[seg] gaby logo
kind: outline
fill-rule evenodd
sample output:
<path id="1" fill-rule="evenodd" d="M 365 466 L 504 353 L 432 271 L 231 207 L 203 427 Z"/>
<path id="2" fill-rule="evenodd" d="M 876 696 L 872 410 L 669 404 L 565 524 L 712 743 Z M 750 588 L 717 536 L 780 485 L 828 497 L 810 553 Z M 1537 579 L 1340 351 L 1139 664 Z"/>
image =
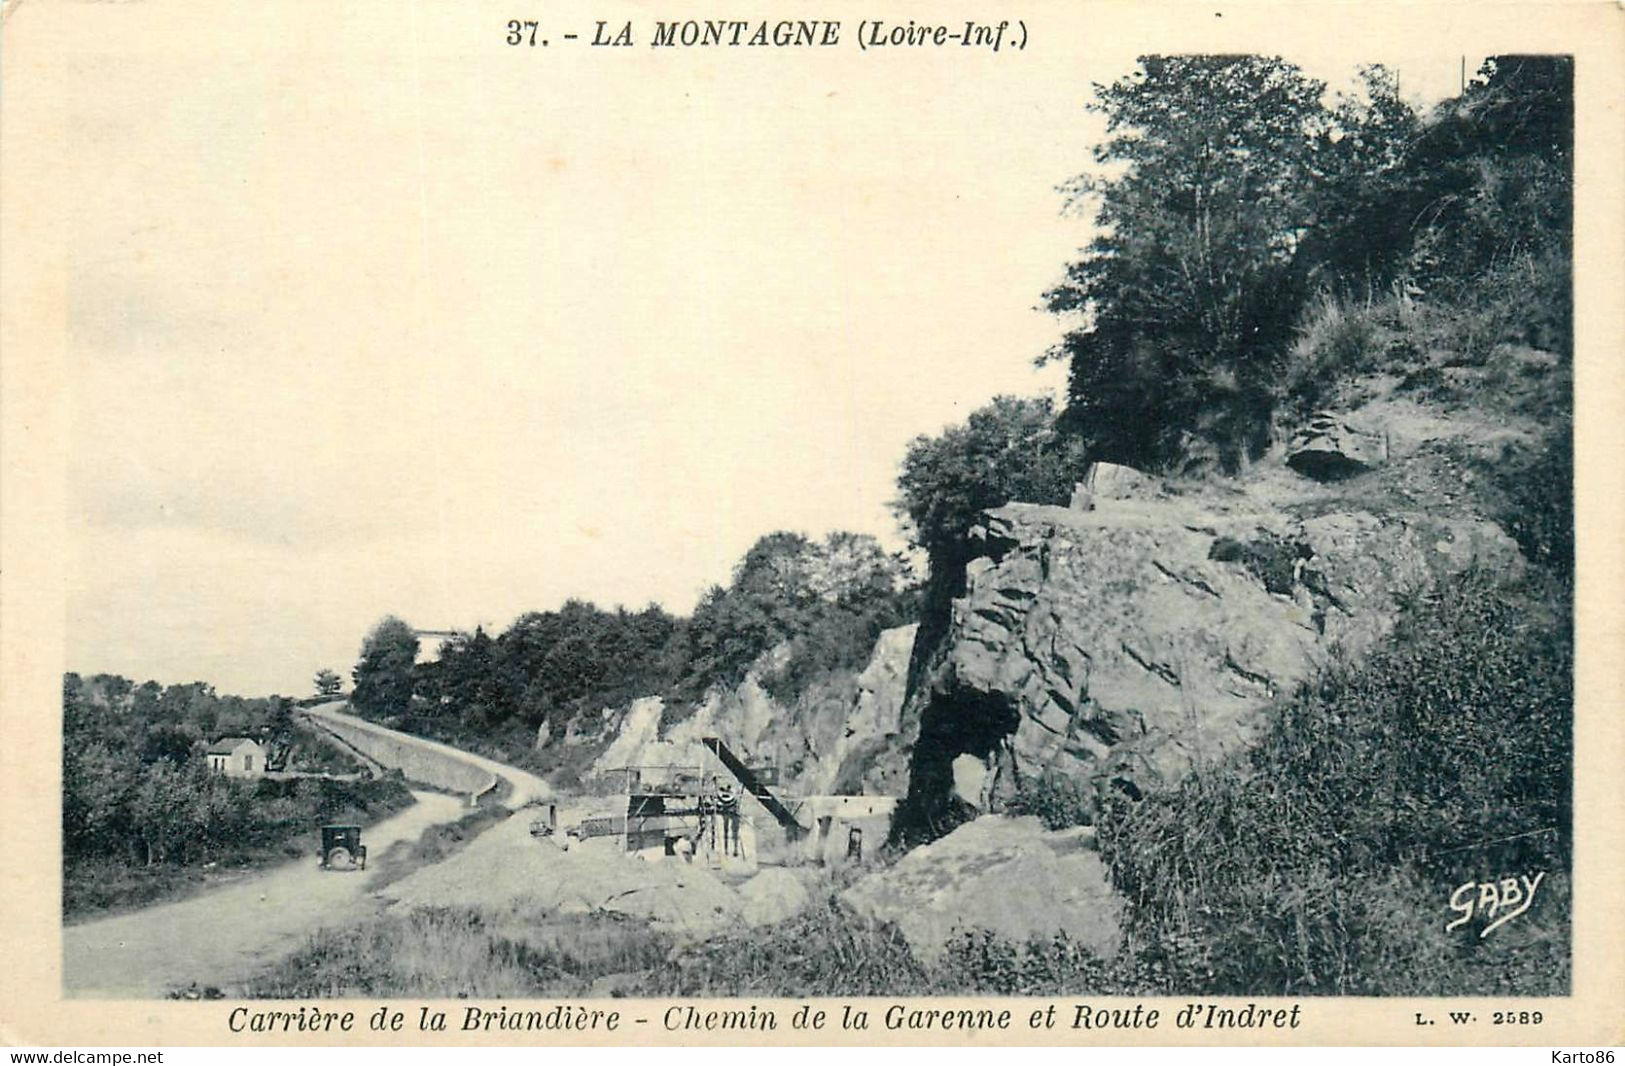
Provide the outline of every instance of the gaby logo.
<path id="1" fill-rule="evenodd" d="M 1480 938 L 1486 937 L 1492 931 L 1528 910 L 1547 872 L 1540 871 L 1530 875 L 1506 876 L 1497 880 L 1465 882 L 1455 889 L 1449 899 L 1449 908 L 1461 915 L 1446 925 L 1446 931 L 1453 930 L 1471 921 L 1476 915 L 1488 921 L 1479 934 Z"/>

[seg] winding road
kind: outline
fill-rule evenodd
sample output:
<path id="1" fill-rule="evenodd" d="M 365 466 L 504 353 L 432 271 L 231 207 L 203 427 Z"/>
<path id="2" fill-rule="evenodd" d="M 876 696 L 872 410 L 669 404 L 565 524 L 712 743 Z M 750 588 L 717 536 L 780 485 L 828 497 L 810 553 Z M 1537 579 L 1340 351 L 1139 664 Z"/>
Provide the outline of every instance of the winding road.
<path id="1" fill-rule="evenodd" d="M 552 789 L 539 777 L 511 766 L 440 743 L 387 728 L 344 712 L 347 703 L 341 700 L 305 708 L 303 714 L 330 729 L 340 729 L 352 735 L 359 734 L 375 737 L 384 742 L 377 750 L 365 750 L 364 755 L 389 767 L 391 761 L 386 754 L 396 743 L 408 745 L 422 755 L 436 757 L 475 768 L 485 774 L 505 781 L 509 788 L 503 803 L 511 809 L 517 809 L 533 801 L 546 800 L 552 796 Z"/>
<path id="2" fill-rule="evenodd" d="M 431 826 L 457 820 L 468 808 L 457 797 L 437 792 L 414 791 L 417 802 L 407 810 L 366 829 L 364 836 L 372 860 L 365 872 L 321 871 L 313 855 L 194 897 L 63 928 L 62 958 L 64 995 L 80 998 L 156 998 L 175 988 L 215 986 L 229 991 L 232 985 L 300 946 L 308 936 L 326 928 L 337 929 L 376 910 L 380 903 L 368 887 L 383 870 L 378 860 L 397 841 L 413 841 Z M 366 723 L 337 711 L 338 704 L 327 704 L 306 711 L 322 721 L 338 718 L 347 729 L 360 728 L 435 757 L 458 761 L 506 781 L 509 787 L 503 802 L 511 809 L 552 795 L 546 783 L 526 772 L 443 745 Z"/>

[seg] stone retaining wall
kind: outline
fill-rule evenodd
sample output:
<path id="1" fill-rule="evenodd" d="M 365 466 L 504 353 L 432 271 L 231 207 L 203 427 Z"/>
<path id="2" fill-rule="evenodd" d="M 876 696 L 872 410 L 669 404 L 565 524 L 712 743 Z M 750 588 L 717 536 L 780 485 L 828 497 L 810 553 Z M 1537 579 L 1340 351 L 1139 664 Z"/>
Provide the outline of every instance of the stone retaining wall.
<path id="1" fill-rule="evenodd" d="M 322 715 L 307 717 L 313 725 L 328 732 L 369 759 L 387 768 L 400 770 L 408 780 L 443 790 L 468 794 L 471 803 L 498 785 L 495 775 L 473 763 L 438 749 L 416 744 L 364 720 Z"/>

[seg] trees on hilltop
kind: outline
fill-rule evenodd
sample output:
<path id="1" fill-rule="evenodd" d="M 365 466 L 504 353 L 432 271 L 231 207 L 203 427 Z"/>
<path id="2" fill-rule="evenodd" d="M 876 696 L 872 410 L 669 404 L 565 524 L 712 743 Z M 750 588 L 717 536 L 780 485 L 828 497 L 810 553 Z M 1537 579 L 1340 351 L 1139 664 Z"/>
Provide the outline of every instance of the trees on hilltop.
<path id="1" fill-rule="evenodd" d="M 1377 66 L 1365 69 L 1361 94 L 1327 101 L 1324 85 L 1278 57 L 1197 55 L 1143 57 L 1132 75 L 1096 88 L 1091 108 L 1106 116 L 1108 136 L 1093 152 L 1095 168 L 1068 186 L 1074 205 L 1092 206 L 1098 234 L 1046 298 L 1050 310 L 1080 317 L 1050 356 L 1067 359 L 1071 375 L 1064 427 L 1085 441 L 1093 457 L 1166 470 L 1195 460 L 1232 470 L 1266 448 L 1292 346 L 1316 298 L 1370 303 L 1390 293 L 1420 294 L 1469 318 L 1468 358 L 1506 340 L 1568 350 L 1573 64 L 1563 57 L 1492 57 L 1463 95 L 1423 118 L 1403 102 L 1395 75 Z"/>
<path id="2" fill-rule="evenodd" d="M 354 685 L 351 702 L 361 714 L 382 717 L 403 714 L 409 710 L 414 686 L 414 666 L 419 648 L 417 636 L 411 626 L 397 617 L 388 616 L 375 625 L 363 641 L 360 657 L 352 673 Z"/>

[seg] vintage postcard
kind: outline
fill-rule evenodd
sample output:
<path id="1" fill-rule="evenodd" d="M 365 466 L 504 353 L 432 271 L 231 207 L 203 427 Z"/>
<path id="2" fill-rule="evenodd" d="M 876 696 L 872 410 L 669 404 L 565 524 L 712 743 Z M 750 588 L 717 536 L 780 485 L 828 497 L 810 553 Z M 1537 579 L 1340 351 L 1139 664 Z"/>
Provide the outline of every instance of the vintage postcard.
<path id="1" fill-rule="evenodd" d="M 1625 1038 L 1620 501 L 1625 18 L 1617 4 L 834 3 L 736 7 L 593 0 L 376 3 L 6 0 L 1 73 L 0 797 L 4 803 L 0 1038 L 10 1045 L 1223 1044 L 1546 1045 L 1581 1063 Z"/>

